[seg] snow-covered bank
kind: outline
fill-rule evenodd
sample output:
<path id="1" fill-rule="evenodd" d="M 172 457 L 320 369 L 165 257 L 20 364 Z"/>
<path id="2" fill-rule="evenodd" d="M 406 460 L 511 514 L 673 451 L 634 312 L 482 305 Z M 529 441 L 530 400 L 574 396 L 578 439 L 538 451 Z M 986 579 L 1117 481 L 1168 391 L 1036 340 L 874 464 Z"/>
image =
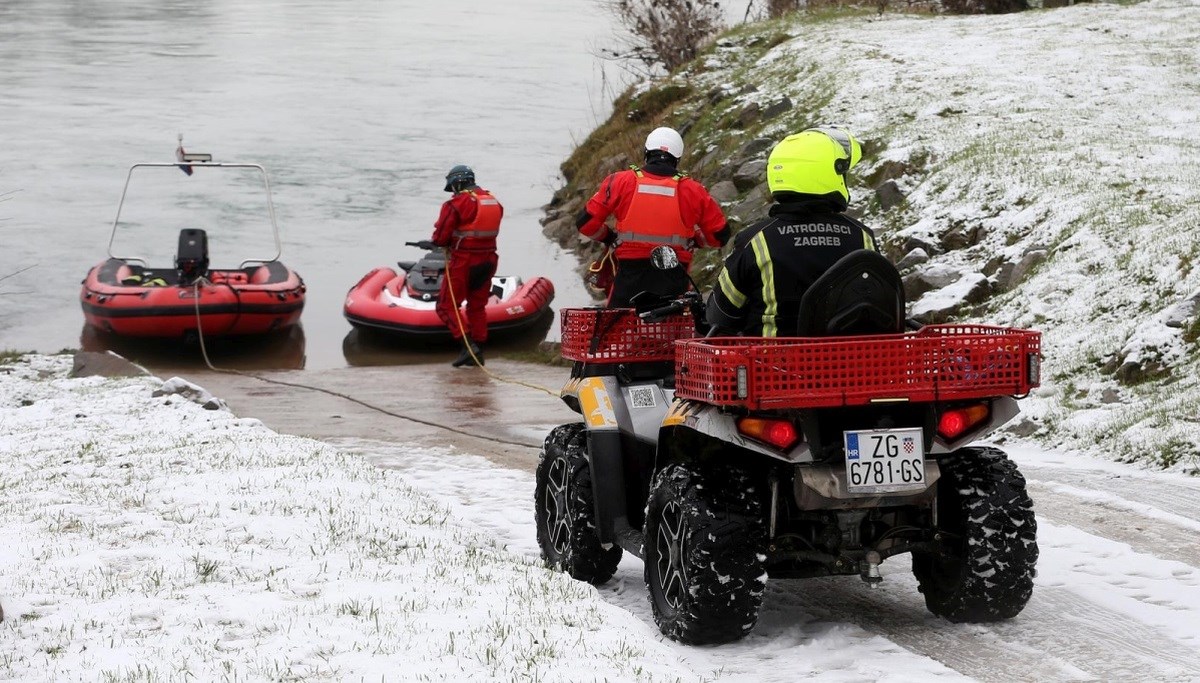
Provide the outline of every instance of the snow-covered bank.
<path id="1" fill-rule="evenodd" d="M 902 267 L 911 314 L 927 321 L 974 321 L 1043 330 L 1044 386 L 1029 404 L 1022 434 L 1037 432 L 1047 446 L 1097 450 L 1112 460 L 1148 462 L 1165 469 L 1200 473 L 1200 231 L 1200 110 L 1196 108 L 1200 1 L 1151 0 L 1131 3 L 1082 3 L 1062 9 L 982 16 L 931 16 L 836 10 L 795 13 L 779 20 L 742 26 L 721 37 L 705 56 L 665 79 L 638 87 L 580 149 L 589 153 L 568 162 L 602 175 L 619 166 L 625 141 L 657 124 L 686 129 L 685 166 L 722 198 L 727 214 L 743 225 L 764 215 L 769 199 L 763 176 L 768 151 L 783 136 L 823 122 L 845 124 L 865 142 L 864 162 L 850 173 L 852 209 L 876 230 L 886 250 Z M 600 178 L 560 190 L 546 227 L 566 247 L 576 243 L 574 217 Z"/>
<path id="2" fill-rule="evenodd" d="M 509 551 L 487 533 L 470 527 L 392 472 L 316 441 L 274 433 L 252 419 L 241 419 L 223 410 L 208 410 L 177 395 L 151 396 L 164 382 L 150 378 L 68 378 L 70 356 L 28 356 L 0 368 L 0 597 L 6 620 L 0 624 L 0 680 L 37 680 L 652 680 L 696 679 L 644 623 L 600 599 L 594 589 L 540 567 L 533 558 Z"/>
<path id="3" fill-rule="evenodd" d="M 941 295 L 988 276 L 984 290 L 995 298 L 974 319 L 1044 330 L 1045 388 L 1026 410 L 1043 427 L 1047 445 L 1093 449 L 1097 443 L 1110 457 L 1197 472 L 1200 467 L 1199 383 L 1200 269 L 1195 268 L 1200 207 L 1200 118 L 1195 105 L 1200 6 L 1195 0 L 1154 0 L 1129 6 L 1090 3 L 1061 10 L 986 17 L 922 18 L 891 17 L 790 27 L 793 38 L 774 49 L 758 70 L 760 91 L 747 97 L 774 97 L 806 87 L 828 88 L 833 97 L 815 117 L 842 121 L 885 148 L 875 165 L 857 174 L 866 179 L 887 165 L 910 170 L 895 180 L 906 201 L 887 212 L 870 201 L 871 223 L 890 227 L 885 237 L 903 255 L 923 246 L 932 258 L 917 270 L 929 270 L 932 290 L 913 300 L 914 315 L 938 308 Z M 803 65 L 817 70 L 813 77 L 791 86 L 787 76 Z M 873 188 L 863 187 L 856 195 L 871 200 Z"/>
<path id="4" fill-rule="evenodd" d="M 1200 680 L 1200 554 L 1191 538 L 1200 526 L 1200 481 L 1101 461 L 1092 453 L 1068 454 L 1008 445 L 1033 485 L 1042 557 L 1034 598 L 1018 618 L 997 624 L 951 624 L 927 613 L 904 557 L 884 563 L 885 583 L 873 591 L 855 577 L 771 582 L 761 619 L 749 638 L 719 647 L 689 647 L 663 640 L 653 622 L 637 558 L 626 555 L 615 578 L 596 589 L 540 568 L 533 524 L 533 474 L 445 448 L 418 448 L 399 442 L 338 440 L 335 446 L 272 432 L 256 421 L 199 405 L 208 397 L 152 396 L 167 383 L 154 379 L 67 378 L 70 358 L 34 356 L 0 365 L 0 602 L 7 612 L 0 629 L 0 680 L 475 680 L 824 682 L 964 680 Z"/>

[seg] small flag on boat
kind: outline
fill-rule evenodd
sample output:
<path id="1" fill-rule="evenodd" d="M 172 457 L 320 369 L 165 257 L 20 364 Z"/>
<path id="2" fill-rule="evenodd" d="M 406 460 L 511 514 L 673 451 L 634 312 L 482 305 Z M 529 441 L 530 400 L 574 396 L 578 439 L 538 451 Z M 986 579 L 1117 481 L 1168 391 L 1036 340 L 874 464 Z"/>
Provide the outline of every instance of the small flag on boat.
<path id="1" fill-rule="evenodd" d="M 190 163 L 181 163 L 177 165 L 186 175 L 191 176 L 193 173 L 193 169 Z M 180 143 L 176 151 L 177 162 L 183 162 L 185 153 L 184 149 Z"/>

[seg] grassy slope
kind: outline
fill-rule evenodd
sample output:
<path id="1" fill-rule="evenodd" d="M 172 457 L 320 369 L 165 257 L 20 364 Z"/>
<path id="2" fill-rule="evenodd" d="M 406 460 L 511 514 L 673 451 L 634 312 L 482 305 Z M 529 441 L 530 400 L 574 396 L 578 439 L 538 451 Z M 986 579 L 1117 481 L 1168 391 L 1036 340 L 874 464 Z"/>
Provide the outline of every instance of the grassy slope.
<path id="1" fill-rule="evenodd" d="M 741 146 L 758 137 L 775 139 L 818 122 L 845 122 L 867 142 L 867 157 L 858 168 L 853 208 L 881 233 L 890 254 L 899 259 L 913 243 L 933 244 L 939 252 L 923 267 L 987 273 L 992 294 L 983 305 L 961 308 L 955 317 L 1042 329 L 1045 334 L 1045 386 L 1024 408 L 1043 428 L 1039 436 L 1068 446 L 1100 443 L 1116 458 L 1193 469 L 1200 465 L 1200 365 L 1197 349 L 1200 274 L 1195 270 L 1200 213 L 1200 120 L 1196 108 L 1200 3 L 1166 0 L 1130 6 L 1094 5 L 994 17 L 904 17 L 845 13 L 743 26 L 724 36 L 701 60 L 669 78 L 625 95 L 616 102 L 614 115 L 563 166 L 569 184 L 555 196 L 557 208 L 571 214 L 600 176 L 637 152 L 637 142 L 652 125 L 668 124 L 687 129 L 688 167 L 707 185 L 732 176 Z M 1009 288 L 998 272 L 1034 249 L 1046 249 L 1047 258 Z M 725 206 L 741 224 L 762 206 L 761 189 L 751 188 Z M 872 191 L 874 184 L 893 177 L 908 201 L 883 212 Z M 795 106 L 775 116 L 754 115 L 787 97 Z"/>

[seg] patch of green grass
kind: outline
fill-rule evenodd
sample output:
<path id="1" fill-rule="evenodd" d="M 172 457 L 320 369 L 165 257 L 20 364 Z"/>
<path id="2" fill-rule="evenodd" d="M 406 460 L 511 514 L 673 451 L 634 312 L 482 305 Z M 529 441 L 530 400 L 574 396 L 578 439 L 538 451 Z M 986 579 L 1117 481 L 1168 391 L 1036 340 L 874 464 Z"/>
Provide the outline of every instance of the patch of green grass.
<path id="1" fill-rule="evenodd" d="M 19 360 L 30 352 L 25 352 L 8 349 L 0 350 L 0 365 L 9 365 Z"/>
<path id="2" fill-rule="evenodd" d="M 792 37 L 785 33 L 775 33 L 765 36 L 760 36 L 755 43 L 751 46 L 760 47 L 766 52 L 791 39 Z"/>
<path id="3" fill-rule="evenodd" d="M 1184 329 L 1183 334 L 1183 338 L 1187 343 L 1192 344 L 1200 343 L 1200 313 L 1198 313 Z"/>
<path id="4" fill-rule="evenodd" d="M 219 562 L 215 560 L 202 558 L 198 553 L 192 559 L 196 574 L 201 583 L 207 583 L 216 579 L 219 566 Z"/>
<path id="5" fill-rule="evenodd" d="M 499 354 L 506 359 L 543 365 L 560 366 L 567 367 L 571 365 L 571 361 L 564 360 L 561 356 L 561 345 L 556 342 L 545 342 L 532 348 L 517 350 L 506 350 Z"/>
<path id="6" fill-rule="evenodd" d="M 338 615 L 347 615 L 357 617 L 363 617 L 374 620 L 378 618 L 380 608 L 371 601 L 365 604 L 361 601 L 356 599 L 352 599 L 338 606 L 337 611 Z"/>
<path id="7" fill-rule="evenodd" d="M 670 84 L 663 87 L 649 90 L 635 97 L 630 101 L 626 117 L 631 123 L 643 123 L 651 120 L 676 103 L 687 98 L 692 92 L 691 86 Z"/>
<path id="8" fill-rule="evenodd" d="M 1186 279 L 1189 274 L 1191 273 L 1194 266 L 1194 253 L 1185 253 L 1180 256 L 1179 263 L 1180 279 Z M 1193 252 L 1196 251 L 1194 247 Z"/>

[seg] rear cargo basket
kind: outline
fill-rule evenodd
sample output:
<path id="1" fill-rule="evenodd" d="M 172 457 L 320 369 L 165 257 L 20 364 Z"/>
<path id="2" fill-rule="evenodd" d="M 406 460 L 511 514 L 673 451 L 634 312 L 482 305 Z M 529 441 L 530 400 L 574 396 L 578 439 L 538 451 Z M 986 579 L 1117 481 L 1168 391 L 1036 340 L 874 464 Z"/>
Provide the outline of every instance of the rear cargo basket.
<path id="1" fill-rule="evenodd" d="M 848 337 L 790 338 L 705 338 L 677 342 L 675 396 L 718 405 L 743 407 L 751 410 L 850 406 L 893 401 L 945 401 L 1025 394 L 1039 383 L 1040 332 L 982 325 L 931 325 L 912 333 Z"/>
<path id="2" fill-rule="evenodd" d="M 693 338 L 696 334 L 693 318 L 686 312 L 659 322 L 647 322 L 640 319 L 633 308 L 576 308 L 561 310 L 561 356 L 568 360 L 592 363 L 619 363 L 669 361 L 675 358 L 674 342 L 679 339 Z"/>

